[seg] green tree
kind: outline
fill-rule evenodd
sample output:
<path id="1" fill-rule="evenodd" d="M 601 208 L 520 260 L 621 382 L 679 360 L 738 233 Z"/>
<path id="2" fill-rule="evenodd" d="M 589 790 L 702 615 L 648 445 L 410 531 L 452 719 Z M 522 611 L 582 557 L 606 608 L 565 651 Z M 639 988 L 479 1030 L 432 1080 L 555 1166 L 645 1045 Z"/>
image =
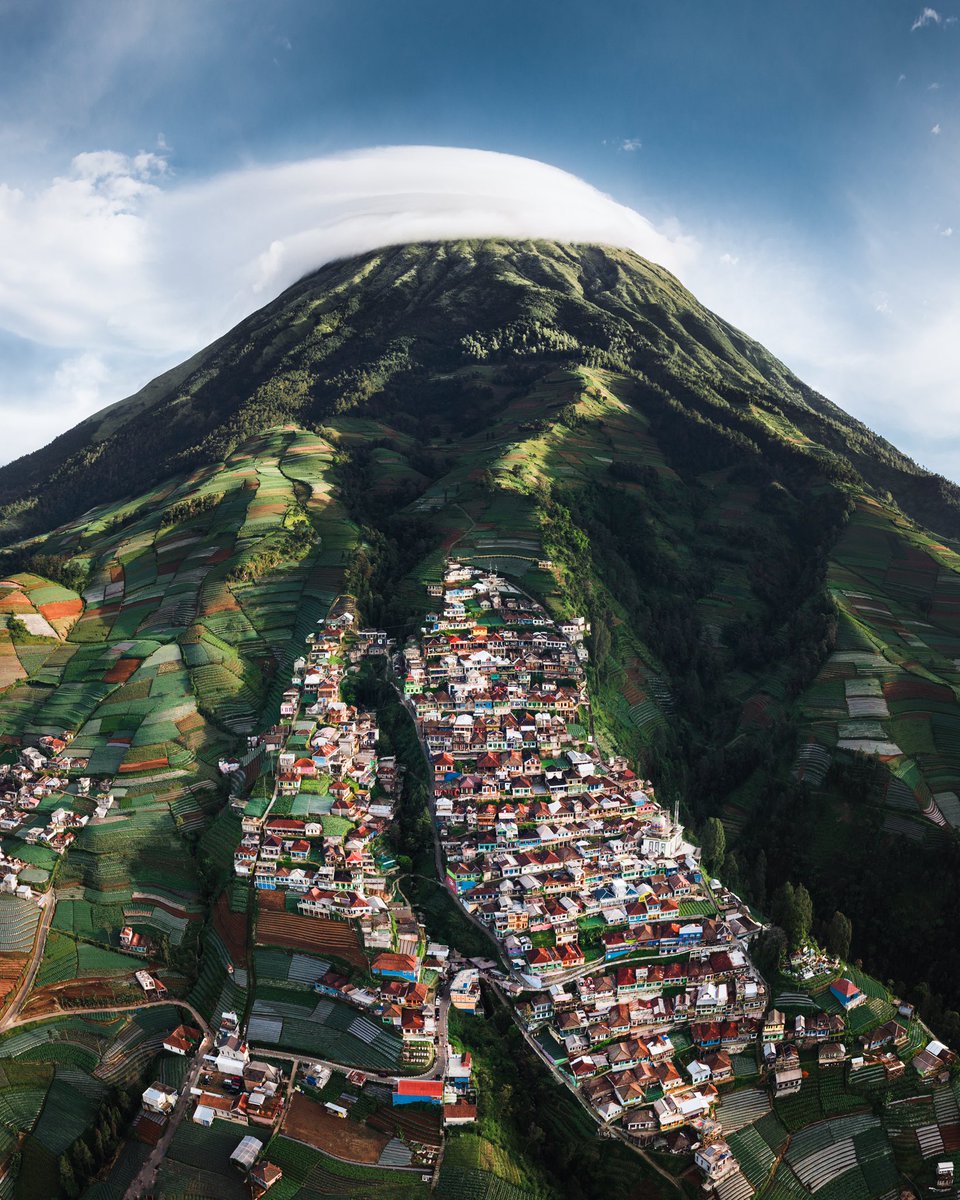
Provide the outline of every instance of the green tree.
<path id="1" fill-rule="evenodd" d="M 774 923 L 786 932 L 792 927 L 795 902 L 793 885 L 788 881 L 779 886 L 773 894 L 771 905 L 771 916 Z"/>
<path id="2" fill-rule="evenodd" d="M 784 930 L 791 950 L 799 948 L 808 938 L 813 919 L 813 909 L 811 897 L 804 885 L 800 884 L 795 888 L 790 882 L 785 882 L 776 891 L 771 902 L 771 915 L 774 922 Z"/>
<path id="3" fill-rule="evenodd" d="M 852 923 L 841 911 L 836 911 L 830 921 L 826 933 L 826 946 L 829 952 L 838 958 L 846 960 L 849 955 L 852 936 Z"/>
<path id="4" fill-rule="evenodd" d="M 787 932 L 791 940 L 791 945 L 794 950 L 802 945 L 808 937 L 813 921 L 813 909 L 812 900 L 809 893 L 803 884 L 799 884 L 794 891 L 794 902 L 793 921 Z"/>
<path id="5" fill-rule="evenodd" d="M 95 1161 L 98 1167 L 103 1164 L 108 1155 L 108 1144 L 101 1127 L 97 1126 L 93 1131 L 92 1138 L 92 1150 Z"/>
<path id="6" fill-rule="evenodd" d="M 786 936 L 782 928 L 774 926 L 760 933 L 753 946 L 752 956 L 758 968 L 765 977 L 769 978 L 776 974 L 781 960 L 787 948 Z"/>
<path id="7" fill-rule="evenodd" d="M 726 840 L 725 829 L 721 821 L 716 817 L 709 817 L 705 823 L 701 835 L 701 845 L 703 861 L 711 872 L 715 872 L 722 863 L 726 852 Z"/>
<path id="8" fill-rule="evenodd" d="M 72 1200 L 80 1195 L 81 1190 L 69 1158 L 66 1154 L 62 1154 L 59 1159 L 59 1169 L 60 1185 L 63 1192 Z"/>
<path id="9" fill-rule="evenodd" d="M 70 1159 L 78 1179 L 86 1180 L 95 1173 L 96 1165 L 91 1150 L 84 1140 L 80 1137 L 69 1150 Z"/>
<path id="10" fill-rule="evenodd" d="M 742 874 L 738 857 L 735 852 L 731 850 L 724 855 L 722 870 L 722 879 L 725 885 L 735 892 L 739 892 L 742 884 Z"/>
<path id="11" fill-rule="evenodd" d="M 751 875 L 750 892 L 753 901 L 760 909 L 765 909 L 767 897 L 766 893 L 767 885 L 767 859 L 764 851 L 761 847 L 755 858 Z"/>

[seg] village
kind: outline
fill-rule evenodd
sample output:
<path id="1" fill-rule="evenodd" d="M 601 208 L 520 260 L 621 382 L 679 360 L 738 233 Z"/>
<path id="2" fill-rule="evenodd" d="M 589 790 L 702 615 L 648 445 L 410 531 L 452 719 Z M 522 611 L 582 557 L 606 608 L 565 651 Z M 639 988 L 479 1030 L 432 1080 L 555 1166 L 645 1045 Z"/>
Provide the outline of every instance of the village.
<path id="1" fill-rule="evenodd" d="M 386 636 L 375 631 L 353 631 L 353 608 L 344 604 L 309 634 L 279 703 L 280 724 L 251 738 L 243 760 L 221 762 L 221 773 L 230 778 L 241 835 L 232 857 L 237 886 L 252 888 L 264 904 L 264 937 L 270 920 L 316 931 L 307 943 L 330 947 L 324 959 L 294 952 L 299 968 L 297 1000 L 308 994 L 316 1016 L 336 1010 L 352 1048 L 369 1046 L 369 1065 L 362 1067 L 309 1054 L 309 1036 L 298 1054 L 277 1053 L 275 1024 L 257 1002 L 247 1015 L 226 1009 L 210 1024 L 187 1003 L 190 1018 L 163 1037 L 162 1051 L 184 1061 L 181 1083 L 169 1081 L 166 1069 L 143 1090 L 133 1135 L 152 1152 L 130 1192 L 149 1191 L 162 1175 L 164 1156 L 181 1123 L 207 1130 L 250 1127 L 229 1158 L 255 1200 L 282 1178 L 284 1170 L 260 1153 L 275 1133 L 326 1150 L 342 1142 L 348 1163 L 351 1132 L 359 1147 L 357 1162 L 428 1178 L 436 1167 L 444 1129 L 473 1124 L 478 1102 L 468 1053 L 457 1052 L 447 1041 L 447 1008 L 475 1013 L 480 997 L 479 971 L 429 938 L 413 910 L 397 889 L 397 870 L 386 835 L 393 817 L 400 772 L 395 757 L 378 757 L 376 715 L 341 700 L 341 682 L 366 657 L 386 654 Z M 72 732 L 24 748 L 0 768 L 0 821 L 20 849 L 0 854 L 0 889 L 21 902 L 53 900 L 49 872 L 36 871 L 24 846 L 44 846 L 44 863 L 66 851 L 80 828 L 109 817 L 115 803 L 110 781 L 84 776 L 85 761 L 69 754 Z M 116 934 L 115 950 L 146 962 L 130 972 L 145 1005 L 175 1002 L 155 965 L 156 940 L 133 919 Z M 364 1141 L 371 1108 L 398 1113 Z M 261 776 L 271 790 L 265 795 L 248 786 Z M 397 1067 L 382 1070 L 387 1049 Z M 436 1112 L 436 1118 L 419 1116 L 420 1107 Z M 294 815 L 302 796 L 305 815 Z"/>
<path id="2" fill-rule="evenodd" d="M 511 970 L 500 989 L 511 996 L 538 1052 L 590 1108 L 606 1134 L 675 1153 L 693 1153 L 705 1184 L 726 1200 L 738 1200 L 754 1192 L 724 1135 L 724 1095 L 730 1096 L 745 1062 L 752 1077 L 759 1050 L 759 1082 L 772 1098 L 798 1094 L 809 1072 L 800 1066 L 815 1052 L 817 1067 L 880 1068 L 888 1080 L 902 1075 L 910 1007 L 853 1035 L 847 1017 L 871 998 L 841 973 L 827 988 L 837 1012 L 799 1012 L 788 1018 L 772 1004 L 764 979 L 751 960 L 750 945 L 762 926 L 736 896 L 702 872 L 699 848 L 686 839 L 678 814 L 659 805 L 651 781 L 639 779 L 622 758 L 603 758 L 594 742 L 584 670 L 586 623 L 580 616 L 554 623 L 538 604 L 501 576 L 450 560 L 441 583 L 430 585 L 438 610 L 427 615 L 420 643 L 403 650 L 403 688 L 433 767 L 434 813 L 449 888 L 465 911 L 491 933 Z M 957 1056 L 932 1037 L 910 1064 L 920 1079 L 945 1081 Z M 762 1113 L 771 1103 L 757 1090 Z"/>
<path id="3" fill-rule="evenodd" d="M 61 737 L 43 736 L 36 746 L 28 745 L 21 750 L 17 761 L 0 765 L 0 834 L 17 835 L 24 843 L 45 847 L 57 855 L 63 855 L 74 841 L 78 832 L 91 820 L 105 817 L 115 801 L 109 789 L 109 781 L 95 781 L 82 773 L 88 760 L 70 754 L 69 749 L 73 734 L 66 731 Z M 7 856 L 0 850 L 3 891 L 17 891 L 14 878 L 30 866 L 18 856 Z M 29 899 L 30 889 L 21 884 L 18 894 Z M 79 801 L 88 812 L 74 811 Z"/>
<path id="4" fill-rule="evenodd" d="M 188 1018 L 162 1036 L 162 1051 L 182 1068 L 161 1068 L 142 1093 L 132 1132 L 149 1153 L 127 1195 L 147 1194 L 168 1176 L 170 1146 L 228 1148 L 229 1170 L 257 1200 L 284 1177 L 292 1144 L 308 1146 L 335 1160 L 435 1184 L 446 1136 L 477 1121 L 479 1097 L 471 1054 L 450 1040 L 449 1013 L 475 1018 L 489 1008 L 482 991 L 508 1006 L 532 1051 L 589 1113 L 600 1134 L 633 1148 L 692 1159 L 704 1189 L 724 1200 L 748 1200 L 767 1157 L 746 1135 L 791 1099 L 807 1105 L 814 1073 L 837 1071 L 894 1085 L 908 1076 L 938 1098 L 937 1121 L 915 1131 L 925 1156 L 960 1148 L 960 1111 L 946 1102 L 957 1056 L 919 1023 L 911 1005 L 882 1002 L 860 974 L 809 944 L 782 963 L 781 977 L 797 990 L 773 996 L 750 951 L 765 922 L 704 869 L 699 845 L 624 758 L 602 754 L 595 740 L 587 679 L 589 623 L 580 616 L 557 621 L 505 577 L 451 560 L 427 591 L 435 603 L 418 638 L 398 649 L 382 630 L 357 629 L 352 601 L 342 597 L 310 632 L 279 693 L 278 724 L 248 737 L 244 754 L 220 763 L 239 833 L 232 851 L 233 887 L 255 899 L 255 945 L 232 951 L 227 984 L 246 997 L 252 956 L 262 976 L 270 954 L 282 959 L 279 976 L 263 979 L 242 1006 L 216 1008 L 211 1019 L 169 990 L 157 966 L 155 938 L 132 919 L 118 931 L 115 950 L 145 961 L 132 974 L 145 1006 L 177 1003 Z M 113 820 L 113 780 L 90 778 L 65 734 L 24 748 L 0 768 L 0 827 L 15 836 L 20 849 L 1 855 L 0 891 L 42 907 L 54 894 L 24 846 L 59 858 L 87 823 Z M 391 680 L 416 727 L 431 779 L 431 814 L 441 886 L 490 943 L 490 956 L 470 959 L 433 938 L 403 891 L 391 836 L 406 768 L 396 755 L 382 753 L 377 714 L 349 701 L 348 677 L 364 669 Z M 817 1152 L 795 1170 L 820 1188 L 859 1160 L 847 1150 L 818 1165 Z M 954 1185 L 947 1161 L 937 1178 L 945 1191 Z"/>
<path id="5" fill-rule="evenodd" d="M 376 716 L 341 700 L 343 674 L 366 656 L 386 652 L 385 637 L 374 631 L 352 632 L 353 612 L 346 606 L 308 635 L 304 655 L 296 660 L 280 706 L 281 724 L 250 739 L 249 751 L 272 769 L 273 791 L 267 800 L 238 793 L 233 803 L 241 814 L 242 838 L 233 855 L 236 878 L 251 881 L 258 894 L 279 893 L 292 898 L 296 913 L 321 929 L 329 921 L 348 923 L 357 931 L 370 968 L 362 980 L 344 963 L 306 981 L 321 1005 L 331 1000 L 356 1011 L 358 1036 L 373 1043 L 377 1024 L 401 1038 L 400 1075 L 315 1060 L 308 1054 L 276 1058 L 269 1043 L 270 1019 L 255 1008 L 245 1027 L 235 1012 L 223 1012 L 219 1027 L 208 1034 L 184 1024 L 163 1041 L 166 1051 L 196 1059 L 196 1076 L 188 1089 L 192 1123 L 209 1129 L 216 1120 L 255 1127 L 263 1136 L 246 1135 L 231 1158 L 245 1174 L 255 1200 L 282 1177 L 282 1168 L 260 1154 L 274 1131 L 324 1147 L 313 1127 L 347 1119 L 367 1088 L 398 1110 L 413 1103 L 439 1109 L 439 1129 L 473 1124 L 478 1109 L 469 1053 L 459 1053 L 447 1043 L 446 1013 L 449 1005 L 473 1013 L 479 999 L 479 971 L 461 965 L 448 946 L 430 942 L 411 908 L 396 890 L 396 867 L 384 836 L 393 817 L 399 770 L 393 757 L 378 758 Z M 386 1143 L 379 1166 L 431 1173 L 437 1160 L 441 1138 L 414 1125 Z M 147 1143 L 161 1146 L 171 1117 L 185 1094 L 157 1082 L 146 1089 L 136 1132 Z M 289 815 L 301 790 L 315 798 L 317 812 L 301 817 Z"/>

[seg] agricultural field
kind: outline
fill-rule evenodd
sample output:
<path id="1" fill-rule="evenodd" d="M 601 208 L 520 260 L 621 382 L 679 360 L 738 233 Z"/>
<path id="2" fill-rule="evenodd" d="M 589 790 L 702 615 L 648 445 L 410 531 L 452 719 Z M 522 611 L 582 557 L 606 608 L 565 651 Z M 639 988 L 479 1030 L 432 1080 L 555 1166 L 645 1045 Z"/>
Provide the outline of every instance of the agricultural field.
<path id="1" fill-rule="evenodd" d="M 395 1070 L 399 1067 L 402 1045 L 400 1038 L 371 1015 L 367 1015 L 347 1004 L 309 992 L 282 992 L 283 999 L 255 997 L 250 1013 L 247 1036 L 253 1045 L 309 1054 L 347 1065 L 381 1071 Z"/>
<path id="2" fill-rule="evenodd" d="M 421 1182 L 419 1170 L 404 1172 L 382 1168 L 368 1167 L 339 1162 L 304 1144 L 280 1135 L 270 1139 L 263 1156 L 283 1169 L 283 1179 L 271 1189 L 281 1200 L 311 1200 L 317 1196 L 353 1197 L 359 1200 L 425 1200 L 429 1193 L 429 1186 Z"/>
<path id="3" fill-rule="evenodd" d="M 0 1036 L 0 1146 L 15 1137 L 23 1136 L 24 1163 L 29 1165 L 29 1175 L 22 1176 L 25 1196 L 42 1200 L 57 1193 L 58 1157 L 86 1132 L 112 1087 L 138 1087 L 156 1057 L 163 1037 L 180 1021 L 176 1010 L 164 1005 L 132 1017 L 125 1014 L 88 1014 L 32 1023 Z"/>
<path id="4" fill-rule="evenodd" d="M 309 955 L 270 948 L 257 948 L 254 953 L 254 961 L 258 983 L 270 983 L 290 986 L 301 989 L 308 988 L 327 971 L 330 965 L 328 961 Z"/>
<path id="5" fill-rule="evenodd" d="M 257 917 L 256 940 L 259 945 L 275 946 L 335 957 L 361 969 L 366 969 L 367 961 L 355 932 L 348 923 L 331 919 L 308 917 L 286 912 L 266 911 L 262 908 Z"/>
<path id="6" fill-rule="evenodd" d="M 199 869 L 229 879 L 238 820 L 223 804 L 228 786 L 216 761 L 268 717 L 306 633 L 341 590 L 357 533 L 332 491 L 332 447 L 317 436 L 289 425 L 242 443 L 223 463 L 166 481 L 135 497 L 96 508 L 24 550 L 71 562 L 83 594 L 22 570 L 0 581 L 0 750 L 69 730 L 76 773 L 112 781 L 113 805 L 105 817 L 92 817 L 63 857 L 12 834 L 4 837 L 5 849 L 29 863 L 23 881 L 44 888 L 55 874 L 58 904 L 27 1011 L 75 1006 L 84 994 L 103 1003 L 125 998 L 133 971 L 144 962 L 117 952 L 119 929 L 129 924 L 188 964 L 202 936 L 204 950 L 192 995 L 209 1016 L 246 1005 L 243 989 L 226 967 L 245 964 L 247 903 L 231 886 L 209 923 Z M 154 1054 L 163 1032 L 128 1021 L 109 1039 L 94 1039 L 87 1028 L 79 1041 L 46 1046 L 46 1024 L 29 1027 L 31 1057 L 54 1056 L 30 1070 L 61 1073 L 77 1068 L 70 1056 L 82 1058 L 98 1086 L 139 1081 L 138 1071 Z M 0 896 L 0 999 L 14 988 L 26 965 L 39 914 L 35 904 Z M 91 816 L 94 802 L 80 799 L 72 785 L 41 802 L 35 822 L 61 804 Z M 45 1094 L 38 1085 L 19 1102 L 26 1130 Z M 46 1123 L 31 1134 L 30 1161 L 43 1161 Z M 358 960 L 357 940 L 351 934 L 340 948 L 345 959 Z M 62 1078 L 50 1102 L 50 1128 L 62 1090 Z M 343 1029 L 335 1035 L 362 1048 L 364 1042 Z M 56 1023 L 77 1033 L 66 1014 Z"/>
<path id="7" fill-rule="evenodd" d="M 476 1169 L 467 1169 L 449 1165 L 445 1160 L 441 1167 L 437 1187 L 434 1194 L 439 1200 L 525 1200 L 531 1195 L 528 1190 L 507 1182 L 498 1176 Z"/>
<path id="8" fill-rule="evenodd" d="M 52 930 L 48 936 L 43 957 L 34 984 L 37 990 L 79 979 L 101 980 L 129 976 L 142 964 L 131 956 L 87 942 L 77 940 L 65 934 Z"/>
<path id="9" fill-rule="evenodd" d="M 505 1182 L 519 1188 L 523 1187 L 524 1179 L 509 1155 L 492 1143 L 467 1130 L 458 1130 L 451 1133 L 446 1140 L 444 1155 L 444 1164 L 447 1168 L 472 1172 L 476 1171 L 492 1175 Z"/>
<path id="10" fill-rule="evenodd" d="M 82 597 L 39 577 L 21 574 L 0 582 L 0 614 L 17 618 L 14 631 L 0 630 L 0 729 L 14 737 L 74 732 L 71 755 L 88 758 L 88 773 L 114 778 L 115 807 L 105 819 L 88 824 L 60 867 L 59 885 L 100 893 L 98 936 L 108 944 L 125 918 L 121 909 L 131 886 L 170 893 L 175 906 L 194 907 L 199 893 L 195 860 L 180 849 L 180 836 L 203 831 L 221 805 L 223 793 L 215 762 L 239 734 L 251 731 L 308 628 L 339 591 L 354 537 L 329 483 L 332 448 L 316 436 L 288 426 L 243 444 L 222 464 L 161 485 L 134 499 L 102 507 L 55 531 L 44 540 L 43 553 L 73 557 L 88 569 Z M 168 922 L 155 907 L 140 920 L 177 943 L 184 931 L 176 912 Z M 296 541 L 296 524 L 313 531 Z"/>
<path id="11" fill-rule="evenodd" d="M 888 761 L 891 776 L 885 804 L 886 831 L 918 841 L 933 837 L 938 826 L 960 827 L 960 810 L 955 807 L 957 785 L 960 780 L 960 705 L 958 701 L 960 638 L 956 601 L 960 596 L 960 554 L 918 530 L 895 511 L 874 500 L 862 497 L 834 552 L 828 583 L 841 615 L 841 634 L 837 648 L 802 701 L 808 730 L 798 769 L 815 784 L 820 783 L 836 751 L 872 753 Z"/>
<path id="12" fill-rule="evenodd" d="M 319 1102 L 305 1095 L 299 1094 L 294 1096 L 283 1123 L 283 1133 L 288 1137 L 354 1162 L 373 1166 L 377 1165 L 390 1138 L 353 1119 L 343 1120 L 332 1114 Z"/>
<path id="13" fill-rule="evenodd" d="M 886 1107 L 882 1121 L 873 1110 L 874 1095 L 864 1090 L 867 1080 L 846 1065 L 819 1069 L 804 1063 L 805 1077 L 799 1093 L 771 1100 L 768 1091 L 745 1087 L 724 1096 L 718 1111 L 728 1141 L 741 1166 L 741 1170 L 758 1195 L 771 1200 L 784 1200 L 813 1192 L 840 1200 L 848 1195 L 868 1200 L 895 1193 L 898 1186 L 897 1139 L 903 1126 L 898 1123 L 898 1107 Z M 917 1122 L 931 1118 L 931 1111 L 916 1115 Z M 881 1070 L 880 1091 L 885 1090 Z M 904 1081 L 905 1089 L 917 1086 Z"/>
<path id="14" fill-rule="evenodd" d="M 216 1119 L 209 1128 L 201 1127 L 188 1120 L 183 1120 L 178 1127 L 161 1167 L 158 1183 L 160 1194 L 166 1197 L 194 1197 L 212 1200 L 244 1200 L 248 1195 L 242 1176 L 229 1157 L 249 1130 L 233 1122 Z"/>

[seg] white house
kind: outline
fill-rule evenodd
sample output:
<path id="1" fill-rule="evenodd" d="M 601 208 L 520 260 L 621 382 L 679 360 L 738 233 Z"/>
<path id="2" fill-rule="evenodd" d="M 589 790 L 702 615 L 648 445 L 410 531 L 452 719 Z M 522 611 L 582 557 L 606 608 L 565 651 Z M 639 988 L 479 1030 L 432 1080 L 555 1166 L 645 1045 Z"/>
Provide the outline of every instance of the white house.
<path id="1" fill-rule="evenodd" d="M 693 1085 L 697 1085 L 707 1082 L 711 1076 L 711 1069 L 704 1063 L 695 1059 L 687 1066 L 687 1071 Z"/>

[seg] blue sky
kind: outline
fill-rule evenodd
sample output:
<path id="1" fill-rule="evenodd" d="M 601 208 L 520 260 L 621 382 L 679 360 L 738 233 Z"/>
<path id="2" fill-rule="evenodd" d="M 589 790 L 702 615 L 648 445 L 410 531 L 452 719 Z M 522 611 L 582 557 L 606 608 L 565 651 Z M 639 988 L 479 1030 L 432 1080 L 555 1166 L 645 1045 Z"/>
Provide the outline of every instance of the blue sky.
<path id="1" fill-rule="evenodd" d="M 958 171 L 960 8 L 899 1 L 649 0 L 430 2 L 137 2 L 0 0 L 0 416 L 6 429 L 0 459 L 24 452 L 193 351 L 331 247 L 329 230 L 345 210 L 323 207 L 339 162 L 320 170 L 297 165 L 372 147 L 464 147 L 535 159 L 575 176 L 645 217 L 657 233 L 630 243 L 666 261 L 703 300 L 768 345 L 798 373 L 931 467 L 960 478 L 959 325 L 960 176 Z M 536 233 L 545 203 L 579 205 L 577 188 L 500 159 L 480 160 L 474 172 L 457 156 L 403 159 L 398 152 L 347 169 L 358 207 L 371 212 L 363 237 L 391 240 L 406 227 L 390 207 L 449 216 L 452 204 L 483 215 L 486 172 L 522 227 Z"/>

